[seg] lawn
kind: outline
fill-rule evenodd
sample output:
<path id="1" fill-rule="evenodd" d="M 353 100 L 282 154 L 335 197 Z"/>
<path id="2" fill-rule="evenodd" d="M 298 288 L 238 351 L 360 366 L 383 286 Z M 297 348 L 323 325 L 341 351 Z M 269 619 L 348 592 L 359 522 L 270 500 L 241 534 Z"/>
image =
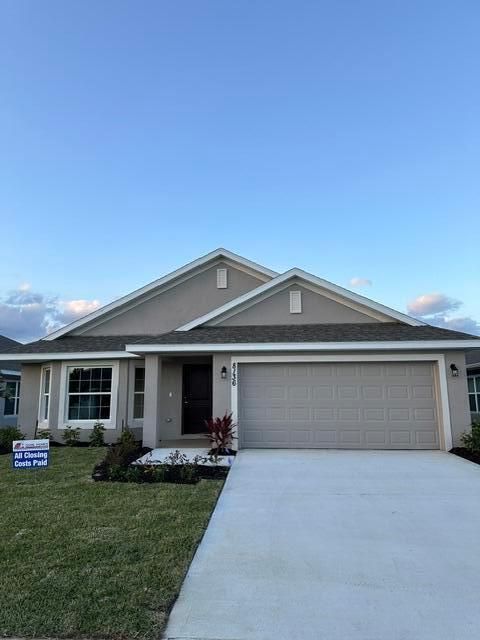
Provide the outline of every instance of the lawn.
<path id="1" fill-rule="evenodd" d="M 0 456 L 0 635 L 69 637 L 82 636 L 109 638 L 155 638 L 161 633 L 192 557 L 206 527 L 222 486 L 222 480 L 202 480 L 197 485 L 95 483 L 89 478 L 92 467 L 102 456 L 102 450 L 79 448 L 56 448 L 51 451 L 50 468 L 43 470 L 12 470 L 10 455 Z"/>

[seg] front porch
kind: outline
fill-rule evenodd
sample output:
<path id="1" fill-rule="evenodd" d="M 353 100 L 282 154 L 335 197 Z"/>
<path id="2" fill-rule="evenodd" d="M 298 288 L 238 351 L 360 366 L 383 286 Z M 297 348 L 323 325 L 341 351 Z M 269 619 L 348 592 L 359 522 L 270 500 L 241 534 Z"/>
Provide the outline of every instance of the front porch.
<path id="1" fill-rule="evenodd" d="M 142 429 L 143 444 L 148 447 L 171 451 L 177 449 L 199 449 L 203 456 L 209 447 L 208 441 L 205 437 L 205 420 L 215 416 L 224 415 L 230 408 L 230 388 L 228 376 L 222 375 L 222 369 L 227 367 L 227 354 L 201 355 L 163 355 L 159 353 L 148 353 L 144 355 L 145 370 L 143 420 Z"/>

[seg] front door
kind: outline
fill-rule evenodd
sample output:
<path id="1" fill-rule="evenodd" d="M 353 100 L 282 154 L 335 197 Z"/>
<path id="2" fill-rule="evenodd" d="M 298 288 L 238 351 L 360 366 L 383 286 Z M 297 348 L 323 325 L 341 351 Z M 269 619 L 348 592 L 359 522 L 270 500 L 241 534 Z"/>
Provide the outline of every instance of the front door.
<path id="1" fill-rule="evenodd" d="M 183 367 L 183 399 L 182 434 L 196 434 L 205 433 L 206 429 L 204 421 L 212 416 L 212 368 L 211 364 L 185 364 Z"/>

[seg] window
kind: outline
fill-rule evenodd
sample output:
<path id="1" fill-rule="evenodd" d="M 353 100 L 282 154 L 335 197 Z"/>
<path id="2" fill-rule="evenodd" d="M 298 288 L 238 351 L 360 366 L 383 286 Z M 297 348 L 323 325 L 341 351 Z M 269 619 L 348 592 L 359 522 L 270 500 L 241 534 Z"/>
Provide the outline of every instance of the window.
<path id="1" fill-rule="evenodd" d="M 144 401 L 145 379 L 145 367 L 135 367 L 134 382 L 134 392 L 133 415 L 133 419 L 143 419 L 144 415 Z"/>
<path id="2" fill-rule="evenodd" d="M 67 420 L 90 420 L 110 420 L 111 416 L 112 374 L 112 367 L 68 367 L 67 384 Z"/>
<path id="3" fill-rule="evenodd" d="M 302 302 L 301 291 L 290 291 L 290 313 L 301 313 L 302 311 Z"/>
<path id="4" fill-rule="evenodd" d="M 43 368 L 42 381 L 41 391 L 40 406 L 40 420 L 42 421 L 47 422 L 49 417 L 50 399 L 50 392 L 51 372 L 51 368 Z"/>
<path id="5" fill-rule="evenodd" d="M 468 390 L 470 409 L 471 412 L 480 412 L 480 374 L 473 376 L 468 376 Z"/>
<path id="6" fill-rule="evenodd" d="M 7 381 L 5 385 L 5 397 L 4 412 L 4 416 L 14 416 L 18 415 L 19 404 L 20 396 L 20 381 Z"/>
<path id="7" fill-rule="evenodd" d="M 227 288 L 227 269 L 225 268 L 220 268 L 218 269 L 217 270 L 217 288 L 220 289 Z"/>

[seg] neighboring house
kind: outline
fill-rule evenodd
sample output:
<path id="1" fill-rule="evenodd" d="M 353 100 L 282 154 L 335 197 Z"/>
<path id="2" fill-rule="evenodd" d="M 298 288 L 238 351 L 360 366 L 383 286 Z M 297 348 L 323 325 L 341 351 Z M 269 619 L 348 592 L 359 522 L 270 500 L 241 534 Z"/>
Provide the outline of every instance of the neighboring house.
<path id="1" fill-rule="evenodd" d="M 480 351 L 473 351 L 466 354 L 468 391 L 469 404 L 472 418 L 472 420 L 480 420 Z"/>
<path id="2" fill-rule="evenodd" d="M 450 449 L 470 423 L 464 352 L 480 347 L 480 338 L 431 326 L 296 268 L 280 274 L 221 248 L 39 340 L 0 354 L 0 358 L 23 360 L 19 424 L 24 433 L 33 434 L 36 422 L 59 438 L 65 426 L 81 427 L 84 439 L 97 419 L 105 424 L 109 440 L 115 439 L 127 424 L 152 448 L 168 441 L 202 437 L 205 418 L 232 412 L 238 425 L 238 447 L 390 449 Z"/>
<path id="3" fill-rule="evenodd" d="M 19 363 L 9 360 L 3 362 L 0 357 L 0 381 L 2 390 L 7 392 L 0 395 L 0 428 L 6 426 L 15 426 L 17 423 L 17 418 L 19 407 L 21 367 Z M 13 347 L 20 347 L 20 343 L 4 336 L 0 335 L 0 353 Z"/>

